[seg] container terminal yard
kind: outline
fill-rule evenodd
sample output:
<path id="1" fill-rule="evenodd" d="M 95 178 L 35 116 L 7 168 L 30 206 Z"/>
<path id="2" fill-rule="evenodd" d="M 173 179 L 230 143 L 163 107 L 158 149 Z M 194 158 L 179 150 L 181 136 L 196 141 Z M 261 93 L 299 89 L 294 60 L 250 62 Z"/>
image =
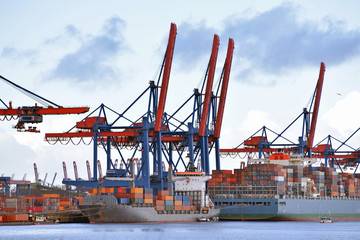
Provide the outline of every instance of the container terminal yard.
<path id="1" fill-rule="evenodd" d="M 230 76 L 234 46 L 233 38 L 227 40 L 227 51 L 219 81 L 214 79 L 220 42 L 219 36 L 214 34 L 208 66 L 200 89 L 195 88 L 178 108 L 165 112 L 167 94 L 176 40 L 177 28 L 175 24 L 171 24 L 168 43 L 157 81 L 151 81 L 141 94 L 127 107 L 119 111 L 110 108 L 103 104 L 88 113 L 90 109 L 86 107 L 67 108 L 56 104 L 26 89 L 2 76 L 1 80 L 33 97 L 41 103 L 45 102 L 47 107 L 38 106 L 13 108 L 12 104 L 1 101 L 5 108 L 0 110 L 0 114 L 7 120 L 19 119 L 14 127 L 17 131 L 39 133 L 38 129 L 28 125 L 42 122 L 44 115 L 71 114 L 88 114 L 69 130 L 61 133 L 45 133 L 45 140 L 51 144 L 60 143 L 64 144 L 91 141 L 93 145 L 93 161 L 87 163 L 88 180 L 78 178 L 76 162 L 74 162 L 75 180 L 68 178 L 66 164 L 62 162 L 64 171 L 63 189 L 40 184 L 37 177 L 37 166 L 34 164 L 35 184 L 28 181 L 17 181 L 8 177 L 0 177 L 0 224 L 31 224 L 77 222 L 165 222 L 235 220 L 273 220 L 318 221 L 325 216 L 337 220 L 360 220 L 360 180 L 357 171 L 359 163 L 359 151 L 355 148 L 349 152 L 342 149 L 360 128 L 344 141 L 340 141 L 330 135 L 314 145 L 315 133 L 325 75 L 325 64 L 321 63 L 318 79 L 309 109 L 305 108 L 282 132 L 277 133 L 265 126 L 234 148 L 220 148 L 220 138 Z M 238 169 L 230 170 L 221 168 L 221 157 L 239 157 L 245 154 L 247 162 L 241 161 Z M 297 121 L 302 121 L 300 134 L 295 141 L 284 137 L 284 133 Z M 106 154 L 106 173 L 103 177 L 98 156 L 98 150 Z M 133 119 L 131 112 L 142 108 L 142 114 Z M 335 140 L 341 142 L 339 147 L 332 146 Z M 147 99 L 147 103 L 140 106 L 140 99 Z M 210 170 L 210 161 L 214 161 L 215 169 Z"/>

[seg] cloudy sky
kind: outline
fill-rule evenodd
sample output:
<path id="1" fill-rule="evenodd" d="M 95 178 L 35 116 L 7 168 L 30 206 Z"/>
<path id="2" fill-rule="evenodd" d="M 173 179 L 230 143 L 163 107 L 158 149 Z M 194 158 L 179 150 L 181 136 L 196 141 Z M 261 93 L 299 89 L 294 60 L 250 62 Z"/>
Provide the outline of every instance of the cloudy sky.
<path id="1" fill-rule="evenodd" d="M 321 61 L 326 64 L 325 79 L 315 140 L 315 144 L 330 134 L 340 140 L 344 140 L 359 127 L 357 105 L 360 100 L 360 18 L 358 12 L 360 5 L 359 1 L 268 1 L 264 0 L 250 1 L 182 1 L 174 4 L 169 1 L 138 1 L 134 4 L 127 1 L 108 1 L 101 3 L 94 1 L 24 1 L 16 2 L 0 0 L 2 12 L 0 16 L 0 74 L 22 86 L 62 106 L 88 106 L 93 110 L 102 103 L 119 112 L 124 110 L 148 85 L 149 80 L 155 79 L 166 47 L 171 22 L 176 23 L 178 28 L 167 102 L 165 111 L 172 112 L 192 94 L 193 89 L 200 87 L 207 65 L 214 33 L 220 35 L 220 46 L 215 79 L 219 78 L 225 57 L 229 36 L 235 40 L 235 49 L 221 137 L 221 148 L 234 148 L 264 125 L 279 133 L 297 117 L 308 104 L 315 88 Z M 61 161 L 67 162 L 69 177 L 74 178 L 72 161 L 77 161 L 80 177 L 86 178 L 85 160 L 92 160 L 92 146 L 50 145 L 44 141 L 44 133 L 67 131 L 84 116 L 45 116 L 43 123 L 38 126 L 41 134 L 18 133 L 12 127 L 17 121 L 2 121 L 0 125 L 1 162 L 0 175 L 10 176 L 15 173 L 15 179 L 22 179 L 26 172 L 28 180 L 34 180 L 33 163 L 37 163 L 41 179 L 48 172 L 48 180 L 58 173 L 57 183 L 63 176 Z M 34 101 L 0 81 L 0 98 L 7 103 L 12 100 L 14 107 L 34 105 Z M 301 123 L 289 129 L 286 136 L 295 141 L 301 133 Z M 225 168 L 239 167 L 239 160 L 225 158 L 222 163 Z M 360 137 L 356 136 L 348 144 L 357 149 L 360 144 Z"/>

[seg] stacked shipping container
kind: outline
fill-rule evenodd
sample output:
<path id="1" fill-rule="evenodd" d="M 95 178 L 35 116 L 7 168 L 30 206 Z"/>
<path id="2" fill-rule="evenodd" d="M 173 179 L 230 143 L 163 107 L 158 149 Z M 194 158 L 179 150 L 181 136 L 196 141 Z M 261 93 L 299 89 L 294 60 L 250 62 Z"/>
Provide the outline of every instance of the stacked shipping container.
<path id="1" fill-rule="evenodd" d="M 0 196 L 0 212 L 15 212 L 19 213 L 36 212 L 56 212 L 77 210 L 77 205 L 81 202 L 83 197 L 77 197 L 73 198 L 65 197 L 61 197 L 57 194 L 44 194 L 43 197 L 26 196 L 24 197 L 14 197 Z"/>
<path id="2" fill-rule="evenodd" d="M 115 195 L 117 199 L 119 204 L 124 204 L 131 205 L 135 204 L 141 206 L 155 207 L 155 211 L 196 211 L 199 209 L 199 205 L 198 200 L 194 200 L 190 193 L 177 192 L 174 196 L 170 195 L 168 190 L 157 191 L 157 195 L 155 196 L 153 195 L 154 189 L 150 188 L 136 188 L 116 187 L 111 188 L 101 188 L 101 190 L 97 189 L 90 189 L 89 191 L 90 195 L 98 195 L 99 191 L 103 195 Z M 192 194 L 198 196 L 197 192 Z"/>
<path id="3" fill-rule="evenodd" d="M 212 170 L 212 179 L 208 181 L 209 191 L 212 196 L 215 194 L 241 194 L 247 197 L 263 197 L 277 195 L 298 195 L 313 196 L 318 193 L 321 196 L 343 197 L 341 196 L 352 197 L 360 197 L 360 176 L 356 176 L 348 173 L 337 173 L 335 169 L 330 167 L 306 167 L 294 165 L 295 166 L 286 166 L 274 164 L 254 164 L 248 166 L 243 169 L 234 169 L 234 173 L 230 170 Z M 242 186 L 245 188 L 238 188 Z"/>

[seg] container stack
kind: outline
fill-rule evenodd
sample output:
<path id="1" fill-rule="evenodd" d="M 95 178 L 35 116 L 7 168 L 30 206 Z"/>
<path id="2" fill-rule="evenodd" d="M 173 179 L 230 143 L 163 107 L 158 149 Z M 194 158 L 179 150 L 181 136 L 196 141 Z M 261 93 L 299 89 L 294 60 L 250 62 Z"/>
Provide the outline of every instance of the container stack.
<path id="1" fill-rule="evenodd" d="M 329 196 L 336 197 L 340 196 L 355 197 L 360 197 L 360 176 L 356 176 L 346 173 L 338 174 L 334 168 L 328 167 L 306 167 L 295 165 L 285 166 L 274 164 L 254 164 L 248 166 L 243 169 L 234 169 L 234 173 L 230 170 L 212 170 L 212 178 L 208 183 L 210 194 L 227 194 L 248 195 L 246 197 L 255 197 L 260 195 L 258 194 L 269 195 L 275 194 L 272 188 L 266 188 L 268 186 L 274 186 L 278 195 L 300 195 L 313 196 L 318 193 L 321 196 Z M 242 186 L 244 188 L 238 188 Z M 261 186 L 264 188 L 258 188 Z M 244 190 L 246 186 L 247 190 Z"/>
<path id="2" fill-rule="evenodd" d="M 174 211 L 174 205 L 173 200 L 174 202 L 174 197 L 170 195 L 168 190 L 161 190 L 163 191 L 158 191 L 156 198 L 156 211 Z"/>
<path id="3" fill-rule="evenodd" d="M 146 204 L 151 204 L 151 206 L 154 202 L 153 189 L 151 188 L 145 188 L 144 190 L 143 203 Z"/>
<path id="4" fill-rule="evenodd" d="M 145 189 L 141 188 L 130 188 L 131 197 L 130 199 L 130 203 L 133 204 L 143 204 L 144 191 L 143 190 Z"/>
<path id="5" fill-rule="evenodd" d="M 25 212 L 54 212 L 61 211 L 76 210 L 79 203 L 84 197 L 77 197 L 73 198 L 65 197 L 59 197 L 59 194 L 43 194 L 43 197 L 26 196 L 24 197 L 6 197 L 4 196 L 0 197 L 1 207 L 1 212 L 16 212 L 20 213 Z"/>
<path id="6" fill-rule="evenodd" d="M 211 194 L 237 194 L 250 196 L 260 195 L 281 194 L 285 194 L 285 180 L 286 172 L 281 166 L 274 164 L 259 164 L 255 165 L 250 165 L 242 169 L 234 169 L 234 175 L 231 170 L 221 170 L 223 171 L 213 170 L 212 173 L 212 179 L 209 180 L 208 184 Z M 211 186 L 229 186 L 227 187 L 221 187 L 221 190 L 217 192 L 216 187 L 212 188 Z M 243 189 L 237 188 L 240 186 L 247 186 Z"/>
<path id="7" fill-rule="evenodd" d="M 175 212 L 192 211 L 196 211 L 199 209 L 201 198 L 201 191 L 176 192 L 177 195 L 171 196 L 168 190 L 158 191 L 154 201 L 154 189 L 150 188 L 136 188 L 116 187 L 112 189 L 102 188 L 100 192 L 103 195 L 115 195 L 119 204 L 132 205 L 134 204 L 145 207 L 151 207 L 155 206 L 155 210 L 160 212 L 167 211 Z M 89 192 L 90 195 L 97 195 L 99 189 L 90 189 Z"/>
<path id="8" fill-rule="evenodd" d="M 8 214 L 0 216 L 0 222 L 22 222 L 26 221 L 25 222 L 29 220 L 29 218 L 28 214 Z"/>

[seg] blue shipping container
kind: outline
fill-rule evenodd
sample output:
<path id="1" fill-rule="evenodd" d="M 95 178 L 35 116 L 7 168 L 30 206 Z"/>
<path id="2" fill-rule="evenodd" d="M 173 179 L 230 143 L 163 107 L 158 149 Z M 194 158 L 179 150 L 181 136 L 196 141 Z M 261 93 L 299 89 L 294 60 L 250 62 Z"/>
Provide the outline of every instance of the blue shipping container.
<path id="1" fill-rule="evenodd" d="M 165 200 L 165 205 L 173 205 L 173 201 L 169 200 Z"/>
<path id="2" fill-rule="evenodd" d="M 118 203 L 121 204 L 129 204 L 130 201 L 129 198 L 118 198 Z"/>
<path id="3" fill-rule="evenodd" d="M 181 196 L 183 197 L 183 201 L 190 201 L 191 199 L 191 197 L 187 195 L 185 196 Z"/>

